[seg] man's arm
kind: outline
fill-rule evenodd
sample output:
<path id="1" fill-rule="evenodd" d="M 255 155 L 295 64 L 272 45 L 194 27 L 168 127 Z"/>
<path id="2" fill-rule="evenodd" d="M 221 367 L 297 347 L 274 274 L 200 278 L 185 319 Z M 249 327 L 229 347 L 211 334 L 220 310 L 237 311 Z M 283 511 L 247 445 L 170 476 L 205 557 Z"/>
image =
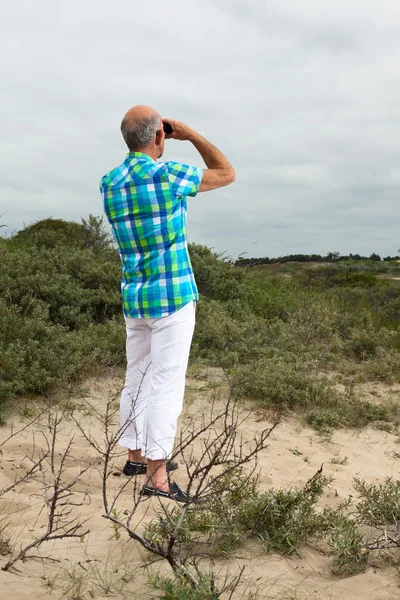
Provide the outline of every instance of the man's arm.
<path id="1" fill-rule="evenodd" d="M 203 176 L 200 185 L 199 192 L 203 192 L 229 185 L 235 181 L 236 175 L 234 168 L 224 155 L 217 148 L 198 133 L 183 123 L 182 122 L 165 119 L 166 122 L 170 123 L 173 129 L 173 133 L 166 135 L 166 139 L 189 140 L 199 152 L 208 168 L 204 170 Z"/>

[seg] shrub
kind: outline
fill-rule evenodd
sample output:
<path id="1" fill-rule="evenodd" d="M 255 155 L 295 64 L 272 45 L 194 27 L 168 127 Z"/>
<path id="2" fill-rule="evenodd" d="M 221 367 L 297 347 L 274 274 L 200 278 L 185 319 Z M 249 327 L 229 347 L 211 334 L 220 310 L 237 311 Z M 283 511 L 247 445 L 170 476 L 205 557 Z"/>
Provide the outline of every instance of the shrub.
<path id="1" fill-rule="evenodd" d="M 237 307 L 235 302 L 223 303 L 213 300 L 201 299 L 198 305 L 196 319 L 196 327 L 191 354 L 192 358 L 201 358 L 213 364 L 217 364 L 224 367 L 229 368 L 241 363 L 247 363 L 257 358 L 271 342 L 271 336 L 268 323 L 259 317 L 249 313 L 246 319 L 234 317 Z"/>
<path id="2" fill-rule="evenodd" d="M 258 475 L 246 475 L 243 470 L 239 469 L 222 477 L 215 492 L 205 505 L 186 513 L 182 528 L 181 539 L 188 555 L 196 555 L 200 548 L 208 554 L 216 556 L 229 555 L 236 550 L 248 539 L 257 540 L 266 552 L 274 551 L 284 555 L 299 554 L 304 544 L 327 544 L 333 559 L 332 569 L 335 574 L 348 575 L 364 570 L 372 552 L 379 552 L 385 539 L 380 530 L 389 531 L 390 545 L 400 547 L 400 539 L 398 535 L 398 525 L 400 521 L 400 482 L 387 478 L 383 484 L 368 484 L 362 480 L 355 480 L 354 488 L 359 497 L 354 502 L 351 496 L 334 509 L 320 506 L 320 501 L 332 479 L 323 476 L 321 469 L 302 487 L 285 489 L 271 489 L 261 493 Z M 162 534 L 163 529 L 172 531 L 179 517 L 179 509 L 175 509 L 168 515 L 172 520 L 165 525 L 165 518 L 161 516 L 161 526 L 152 525 L 146 529 L 146 537 L 150 532 L 152 541 L 166 542 L 167 537 Z M 365 526 L 376 528 L 368 533 Z"/>
<path id="3" fill-rule="evenodd" d="M 377 404 L 358 398 L 352 388 L 343 391 L 336 388 L 333 381 L 318 373 L 315 365 L 309 357 L 287 353 L 276 354 L 276 350 L 271 350 L 270 357 L 265 357 L 252 364 L 252 368 L 248 369 L 246 365 L 240 367 L 236 370 L 232 380 L 235 387 L 235 393 L 240 396 L 247 396 L 257 399 L 266 407 L 277 406 L 280 410 L 295 409 L 302 409 L 305 421 L 316 429 L 322 431 L 327 431 L 340 427 L 362 427 L 373 422 L 388 423 L 396 418 L 398 411 L 398 403 L 394 401 L 383 404 Z"/>
<path id="4" fill-rule="evenodd" d="M 218 255 L 206 247 L 198 245 L 190 244 L 190 254 L 192 265 L 196 275 L 196 281 L 200 294 L 208 298 L 223 302 L 236 299 L 242 297 L 241 283 L 243 279 L 244 272 L 240 269 L 236 269 L 229 261 L 220 260 Z"/>
<path id="5" fill-rule="evenodd" d="M 383 483 L 375 484 L 368 484 L 364 481 L 356 478 L 354 482 L 354 487 L 359 496 L 356 508 L 361 520 L 364 524 L 376 527 L 384 525 L 394 525 L 397 529 L 400 524 L 400 481 L 387 477 Z"/>
<path id="6" fill-rule="evenodd" d="M 17 244 L 21 244 L 39 247 L 55 248 L 57 246 L 75 246 L 81 248 L 91 248 L 96 252 L 109 247 L 112 245 L 112 238 L 101 217 L 96 217 L 90 214 L 87 220 L 81 218 L 81 223 L 69 222 L 59 219 L 53 219 L 51 218 L 38 221 L 16 233 L 13 237 L 13 242 Z"/>
<path id="7" fill-rule="evenodd" d="M 43 393 L 56 383 L 74 379 L 84 375 L 97 365 L 124 364 L 124 331 L 119 288 L 121 267 L 119 257 L 115 250 L 111 249 L 101 230 L 101 220 L 90 217 L 83 225 L 48 220 L 36 224 L 22 231 L 8 244 L 0 265 L 0 320 L 1 324 L 0 345 L 0 410 L 4 409 L 5 403 L 16 394 L 29 393 Z M 87 246 L 80 249 L 79 244 Z"/>
<path id="8" fill-rule="evenodd" d="M 298 553 L 302 543 L 318 534 L 321 528 L 321 522 L 316 511 L 316 505 L 330 480 L 319 473 L 302 488 L 296 489 L 274 489 L 261 493 L 259 489 L 259 477 L 246 475 L 240 471 L 221 479 L 217 493 L 210 500 L 206 509 L 191 512 L 188 516 L 189 529 L 208 534 L 207 543 L 214 554 L 230 554 L 248 537 L 258 540 L 268 552 L 273 550 L 285 554 Z"/>
<path id="9" fill-rule="evenodd" d="M 68 333 L 62 325 L 53 325 L 47 320 L 46 309 L 39 305 L 33 307 L 29 316 L 25 315 L 19 307 L 7 307 L 2 303 L 0 307 L 0 319 L 4 323 L 0 343 L 1 365 L 0 400 L 4 402 L 11 394 L 30 392 L 42 393 L 54 382 L 71 378 L 83 369 L 87 360 L 87 356 L 83 341 L 77 333 Z"/>
<path id="10" fill-rule="evenodd" d="M 400 382 L 400 353 L 396 350 L 387 350 L 384 348 L 379 348 L 375 358 L 369 360 L 364 362 L 360 371 L 361 375 L 368 380 L 378 380 L 389 384 L 392 383 L 396 383 Z"/>
<path id="11" fill-rule="evenodd" d="M 296 275 L 303 286 L 312 288 L 312 287 L 325 289 L 333 287 L 359 288 L 384 287 L 388 285 L 386 281 L 377 278 L 373 273 L 360 271 L 355 271 L 348 268 L 341 268 L 337 266 L 331 266 L 327 267 L 322 267 L 315 269 L 304 269 Z"/>
<path id="12" fill-rule="evenodd" d="M 0 406 L 14 395 L 30 392 L 43 393 L 52 385 L 81 377 L 95 366 L 104 365 L 122 364 L 124 360 L 124 329 L 121 322 L 111 320 L 105 324 L 90 324 L 82 330 L 72 331 L 61 325 L 52 324 L 48 318 L 48 311 L 39 303 L 32 305 L 29 314 L 24 313 L 18 306 L 7 307 L 0 302 L 0 320 L 3 324 L 0 342 L 0 354 L 1 358 L 0 369 Z"/>
<path id="13" fill-rule="evenodd" d="M 170 509 L 167 507 L 163 509 L 162 514 L 147 523 L 144 528 L 143 535 L 146 539 L 150 540 L 160 548 L 169 541 L 171 535 L 175 532 L 180 516 L 180 510 L 176 507 Z M 176 546 L 181 549 L 188 545 L 190 541 L 190 534 L 187 521 L 184 520 L 176 533 Z"/>
<path id="14" fill-rule="evenodd" d="M 303 489 L 272 490 L 264 494 L 263 506 L 253 527 L 253 535 L 257 533 L 267 552 L 274 551 L 284 554 L 298 554 L 301 546 L 304 542 L 321 534 L 321 523 L 316 510 L 316 505 L 323 492 L 328 480 L 324 477 L 319 476 Z"/>
<path id="15" fill-rule="evenodd" d="M 217 598 L 215 588 L 214 577 L 212 573 L 203 572 L 199 572 L 199 583 L 198 587 L 194 588 L 183 575 L 173 579 L 160 575 L 149 576 L 149 581 L 150 585 L 162 593 L 157 597 L 161 600 L 214 600 Z"/>
<path id="16" fill-rule="evenodd" d="M 341 575 L 351 575 L 355 573 L 361 572 L 366 568 L 369 553 L 366 549 L 364 536 L 358 527 L 356 522 L 353 520 L 339 508 L 338 510 L 325 509 L 320 519 L 321 523 L 321 529 L 326 537 L 333 559 L 332 570 L 334 574 Z"/>
<path id="17" fill-rule="evenodd" d="M 256 398 L 266 405 L 302 409 L 309 423 L 320 429 L 345 424 L 349 426 L 391 418 L 392 409 L 363 404 L 338 392 L 332 382 L 321 374 L 325 370 L 341 370 L 361 379 L 374 379 L 388 382 L 397 381 L 400 365 L 400 286 L 375 278 L 375 261 L 355 271 L 352 263 L 314 269 L 292 264 L 253 268 L 239 268 L 206 247 L 191 244 L 190 253 L 201 297 L 191 357 L 230 369 L 238 394 Z M 17 233 L 12 239 L 1 241 L 0 282 L 1 309 L 4 323 L 0 337 L 0 383 L 2 400 L 27 391 L 43 392 L 57 381 L 57 368 L 64 378 L 75 378 L 99 364 L 124 364 L 124 338 L 120 291 L 121 262 L 101 218 L 90 216 L 79 224 L 50 218 L 35 223 Z"/>
<path id="18" fill-rule="evenodd" d="M 45 248 L 22 248 L 7 254 L 1 265 L 0 293 L 9 305 L 16 305 L 28 311 L 32 302 L 39 301 L 47 305 L 50 321 L 73 329 L 82 327 L 90 321 L 103 322 L 121 312 L 120 285 L 120 263 L 116 262 L 114 256 L 106 253 L 100 256 L 94 254 L 93 250 L 81 250 L 71 247 L 60 247 L 52 250 Z"/>
<path id="19" fill-rule="evenodd" d="M 307 407 L 315 404 L 320 405 L 322 402 L 321 398 L 334 393 L 330 384 L 326 378 L 317 378 L 315 371 L 315 367 L 309 359 L 288 352 L 279 354 L 271 352 L 270 358 L 265 357 L 253 363 L 251 371 L 245 366 L 238 368 L 234 376 L 233 381 L 238 394 L 259 399 L 265 406 L 279 406 L 284 409 L 302 406 Z"/>

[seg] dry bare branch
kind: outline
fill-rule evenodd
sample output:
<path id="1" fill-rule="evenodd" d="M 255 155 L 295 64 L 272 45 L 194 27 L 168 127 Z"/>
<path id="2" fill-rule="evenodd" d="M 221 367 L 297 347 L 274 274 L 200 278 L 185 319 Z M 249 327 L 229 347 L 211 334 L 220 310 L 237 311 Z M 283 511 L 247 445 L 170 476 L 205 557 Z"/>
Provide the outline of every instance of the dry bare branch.
<path id="1" fill-rule="evenodd" d="M 19 552 L 11 556 L 10 560 L 1 568 L 7 572 L 17 561 L 25 559 L 30 551 L 34 548 L 38 548 L 45 542 L 53 540 L 68 538 L 83 538 L 89 531 L 82 529 L 89 519 L 82 521 L 74 513 L 74 508 L 81 506 L 88 500 L 88 493 L 84 494 L 80 501 L 76 501 L 73 489 L 84 473 L 89 469 L 90 465 L 83 469 L 73 478 L 68 480 L 66 476 L 66 460 L 70 458 L 73 445 L 73 439 L 70 440 L 65 450 L 60 453 L 60 464 L 56 468 L 56 455 L 57 439 L 65 414 L 53 414 L 49 411 L 47 423 L 47 431 L 42 432 L 48 449 L 26 474 L 11 486 L 1 493 L 5 493 L 30 477 L 39 470 L 41 477 L 43 490 L 42 495 L 44 504 L 40 510 L 39 515 L 47 509 L 47 526 L 45 532 L 28 544 L 20 548 Z"/>

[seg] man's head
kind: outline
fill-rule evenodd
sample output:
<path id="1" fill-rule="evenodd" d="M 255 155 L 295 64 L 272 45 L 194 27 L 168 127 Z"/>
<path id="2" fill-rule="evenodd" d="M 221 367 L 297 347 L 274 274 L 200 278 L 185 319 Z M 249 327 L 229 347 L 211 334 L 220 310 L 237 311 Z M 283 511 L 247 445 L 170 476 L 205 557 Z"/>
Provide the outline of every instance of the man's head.
<path id="1" fill-rule="evenodd" d="M 162 120 L 160 114 L 151 107 L 142 105 L 137 105 L 129 110 L 124 117 L 121 124 L 121 131 L 124 139 L 130 151 L 142 152 L 147 154 L 156 160 L 162 156 L 164 149 L 165 133 L 164 135 Z"/>

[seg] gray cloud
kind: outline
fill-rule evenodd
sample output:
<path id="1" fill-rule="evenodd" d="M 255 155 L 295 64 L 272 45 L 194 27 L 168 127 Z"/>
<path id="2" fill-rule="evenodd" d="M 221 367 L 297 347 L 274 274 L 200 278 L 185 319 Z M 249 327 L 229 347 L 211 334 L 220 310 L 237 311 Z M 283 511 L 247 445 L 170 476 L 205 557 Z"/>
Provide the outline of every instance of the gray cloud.
<path id="1" fill-rule="evenodd" d="M 187 121 L 230 156 L 238 172 L 234 186 L 190 199 L 189 215 L 190 240 L 212 246 L 233 256 L 245 251 L 254 256 L 329 251 L 393 254 L 398 249 L 400 175 L 398 141 L 400 125 L 400 80 L 398 73 L 400 6 L 396 0 L 325 0 L 250 1 L 236 0 L 171 0 L 167 3 L 149 0 L 145 3 L 65 0 L 24 1 L 4 6 L 0 28 L 2 87 L 1 186 L 0 213 L 11 231 L 45 216 L 79 220 L 84 215 L 103 212 L 97 185 L 101 175 L 124 159 L 125 149 L 119 130 L 120 118 L 133 103 L 150 103 L 165 115 Z M 190 144 L 170 141 L 165 158 L 200 164 L 201 160 Z"/>

